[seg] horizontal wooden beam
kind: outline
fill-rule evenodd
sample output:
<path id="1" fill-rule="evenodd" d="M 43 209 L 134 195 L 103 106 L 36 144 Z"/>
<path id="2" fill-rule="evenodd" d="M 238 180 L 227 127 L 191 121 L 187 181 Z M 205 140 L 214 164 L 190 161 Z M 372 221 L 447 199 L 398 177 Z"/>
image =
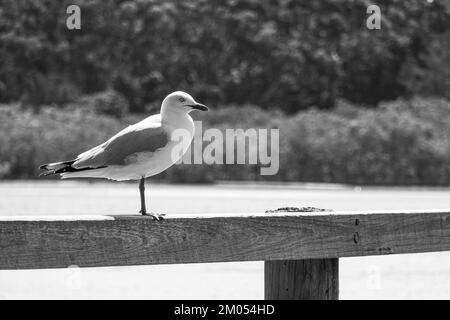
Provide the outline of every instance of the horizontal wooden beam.
<path id="1" fill-rule="evenodd" d="M 248 215 L 170 215 L 163 221 L 153 221 L 150 217 L 136 216 L 19 217 L 0 217 L 0 269 L 62 268 L 74 265 L 84 267 L 217 262 L 316 259 L 450 250 L 450 210 L 439 211 L 389 212 L 347 212 L 279 213 Z"/>

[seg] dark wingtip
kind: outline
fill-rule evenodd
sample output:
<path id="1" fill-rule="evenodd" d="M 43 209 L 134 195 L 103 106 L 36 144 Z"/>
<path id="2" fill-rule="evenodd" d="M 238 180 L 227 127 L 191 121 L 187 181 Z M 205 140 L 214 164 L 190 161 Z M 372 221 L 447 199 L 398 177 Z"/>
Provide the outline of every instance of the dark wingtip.
<path id="1" fill-rule="evenodd" d="M 44 165 L 40 165 L 39 168 L 41 170 L 46 170 L 48 165 L 46 164 L 42 164 Z"/>
<path id="2" fill-rule="evenodd" d="M 38 177 L 44 177 L 50 175 L 55 174 L 55 171 L 45 171 L 47 172 L 43 172 L 38 175 Z"/>

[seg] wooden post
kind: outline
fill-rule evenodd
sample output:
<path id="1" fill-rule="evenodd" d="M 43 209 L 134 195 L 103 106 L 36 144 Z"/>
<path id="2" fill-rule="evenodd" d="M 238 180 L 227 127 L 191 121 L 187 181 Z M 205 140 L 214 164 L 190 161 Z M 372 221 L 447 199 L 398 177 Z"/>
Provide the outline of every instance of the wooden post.
<path id="1" fill-rule="evenodd" d="M 337 300 L 339 291 L 338 284 L 338 258 L 332 258 L 330 259 L 283 260 L 279 261 L 265 261 L 265 300 Z"/>

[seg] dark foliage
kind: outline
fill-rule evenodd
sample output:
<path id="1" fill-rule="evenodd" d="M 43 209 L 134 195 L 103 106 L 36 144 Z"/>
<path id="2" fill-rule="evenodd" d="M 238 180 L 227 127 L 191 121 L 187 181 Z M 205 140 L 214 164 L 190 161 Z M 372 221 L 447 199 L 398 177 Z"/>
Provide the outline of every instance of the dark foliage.
<path id="1" fill-rule="evenodd" d="M 102 0 L 1 0 L 0 5 L 0 102 L 21 101 L 24 105 L 60 104 L 74 100 L 80 95 L 113 89 L 125 97 L 132 112 L 141 112 L 172 90 L 184 90 L 193 94 L 202 101 L 218 105 L 251 103 L 267 109 L 276 107 L 290 113 L 312 106 L 327 108 L 334 106 L 339 97 L 361 105 L 374 105 L 379 102 L 413 94 L 445 95 L 448 89 L 436 73 L 448 84 L 448 61 L 449 43 L 441 40 L 449 34 L 450 2 L 446 0 L 427 1 L 423 0 L 381 0 L 377 2 L 382 12 L 382 30 L 368 30 L 365 25 L 367 1 L 334 0 L 314 1 L 280 0 L 269 1 L 241 0 L 212 1 L 208 0 L 150 0 L 146 1 Z M 82 12 L 82 30 L 68 30 L 65 25 L 67 16 L 65 9 L 70 4 L 79 4 Z M 436 46 L 441 46 L 442 53 L 435 52 Z"/>

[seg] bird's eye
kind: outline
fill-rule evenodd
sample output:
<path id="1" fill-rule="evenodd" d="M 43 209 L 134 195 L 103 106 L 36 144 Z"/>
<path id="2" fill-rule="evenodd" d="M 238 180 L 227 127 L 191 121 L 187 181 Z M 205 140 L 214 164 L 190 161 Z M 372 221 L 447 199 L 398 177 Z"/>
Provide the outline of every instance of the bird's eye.
<path id="1" fill-rule="evenodd" d="M 187 100 L 185 99 L 181 97 L 180 96 L 179 101 L 183 103 L 184 102 Z"/>

